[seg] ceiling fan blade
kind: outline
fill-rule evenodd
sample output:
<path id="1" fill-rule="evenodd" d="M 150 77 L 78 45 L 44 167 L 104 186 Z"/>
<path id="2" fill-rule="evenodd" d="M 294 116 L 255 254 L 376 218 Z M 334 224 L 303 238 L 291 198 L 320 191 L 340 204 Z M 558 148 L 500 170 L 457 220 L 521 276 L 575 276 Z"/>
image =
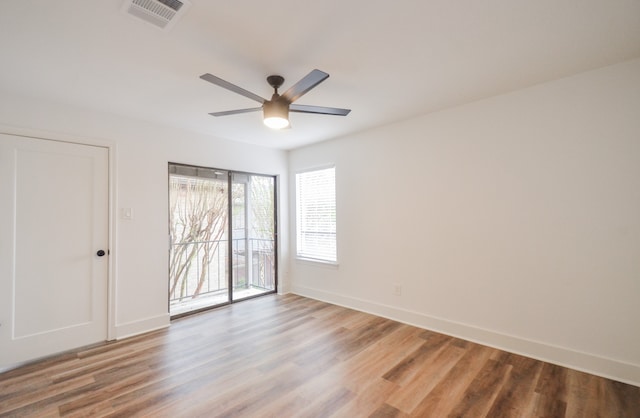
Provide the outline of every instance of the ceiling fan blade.
<path id="1" fill-rule="evenodd" d="M 262 107 L 254 107 L 256 108 L 251 108 L 232 110 L 228 111 L 216 112 L 209 113 L 210 115 L 218 117 L 221 116 L 225 116 L 237 114 L 247 113 L 262 110 Z"/>
<path id="2" fill-rule="evenodd" d="M 253 93 L 235 85 L 224 80 L 211 74 L 207 73 L 200 76 L 200 78 L 204 80 L 212 83 L 236 93 L 258 102 L 262 104 L 267 100 Z"/>
<path id="3" fill-rule="evenodd" d="M 315 69 L 307 75 L 286 91 L 282 96 L 290 103 L 294 102 L 313 88 L 329 77 L 329 74 L 319 70 Z"/>
<path id="4" fill-rule="evenodd" d="M 289 108 L 290 112 L 309 113 L 331 115 L 345 116 L 349 114 L 351 110 L 349 109 L 334 108 L 330 107 L 315 106 L 305 105 L 291 104 Z"/>

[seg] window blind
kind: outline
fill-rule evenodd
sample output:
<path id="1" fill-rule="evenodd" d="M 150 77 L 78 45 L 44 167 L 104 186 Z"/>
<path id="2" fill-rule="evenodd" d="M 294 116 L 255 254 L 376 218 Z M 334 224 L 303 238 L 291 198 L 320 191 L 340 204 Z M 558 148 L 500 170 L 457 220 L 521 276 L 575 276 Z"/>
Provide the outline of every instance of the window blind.
<path id="1" fill-rule="evenodd" d="M 297 257 L 321 261 L 337 262 L 336 241 L 336 211 L 335 188 L 335 167 L 318 170 L 296 173 L 296 205 L 297 227 Z"/>

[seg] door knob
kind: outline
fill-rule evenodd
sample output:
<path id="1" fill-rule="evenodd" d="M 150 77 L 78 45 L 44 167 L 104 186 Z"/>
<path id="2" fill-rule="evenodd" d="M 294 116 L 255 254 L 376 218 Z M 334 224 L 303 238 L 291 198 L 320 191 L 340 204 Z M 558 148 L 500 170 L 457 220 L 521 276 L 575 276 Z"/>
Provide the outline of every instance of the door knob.
<path id="1" fill-rule="evenodd" d="M 104 250 L 98 250 L 96 254 L 97 256 L 101 257 L 105 255 L 106 254 Z"/>

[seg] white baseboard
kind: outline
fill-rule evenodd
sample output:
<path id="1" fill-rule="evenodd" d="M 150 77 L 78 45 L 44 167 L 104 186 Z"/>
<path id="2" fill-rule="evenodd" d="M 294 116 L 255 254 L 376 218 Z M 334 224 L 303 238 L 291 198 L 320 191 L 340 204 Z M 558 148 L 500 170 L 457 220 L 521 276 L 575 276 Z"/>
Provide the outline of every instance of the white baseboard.
<path id="1" fill-rule="evenodd" d="M 168 327 L 170 324 L 170 314 L 165 314 L 136 321 L 115 325 L 115 339 L 119 340 L 152 331 Z"/>
<path id="2" fill-rule="evenodd" d="M 311 288 L 293 284 L 291 288 L 291 293 L 372 314 L 404 323 L 488 346 L 502 350 L 562 366 L 607 378 L 640 387 L 640 366 L 566 348 L 521 338 L 444 319 L 409 310 Z"/>

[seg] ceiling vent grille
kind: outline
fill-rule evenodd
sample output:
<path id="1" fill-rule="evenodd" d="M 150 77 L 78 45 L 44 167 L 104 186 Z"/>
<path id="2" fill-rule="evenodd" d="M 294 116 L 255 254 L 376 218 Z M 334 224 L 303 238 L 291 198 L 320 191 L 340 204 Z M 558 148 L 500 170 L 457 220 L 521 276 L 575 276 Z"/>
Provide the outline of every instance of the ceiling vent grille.
<path id="1" fill-rule="evenodd" d="M 183 0 L 126 0 L 123 6 L 123 11 L 154 25 L 162 29 L 167 30 L 175 24 L 179 17 L 183 15 L 190 5 L 189 1 Z"/>

